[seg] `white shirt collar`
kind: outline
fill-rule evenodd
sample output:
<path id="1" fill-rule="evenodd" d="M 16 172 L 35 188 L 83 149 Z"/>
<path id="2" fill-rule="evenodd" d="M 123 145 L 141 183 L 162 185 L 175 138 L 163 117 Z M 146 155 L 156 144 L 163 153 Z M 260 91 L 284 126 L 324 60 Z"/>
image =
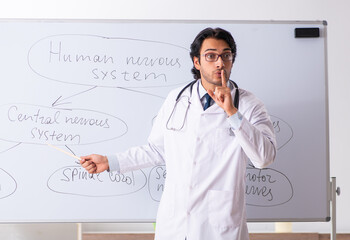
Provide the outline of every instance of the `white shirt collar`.
<path id="1" fill-rule="evenodd" d="M 200 99 L 204 98 L 203 97 L 207 92 L 203 86 L 201 80 L 199 80 L 198 89 L 198 94 Z"/>

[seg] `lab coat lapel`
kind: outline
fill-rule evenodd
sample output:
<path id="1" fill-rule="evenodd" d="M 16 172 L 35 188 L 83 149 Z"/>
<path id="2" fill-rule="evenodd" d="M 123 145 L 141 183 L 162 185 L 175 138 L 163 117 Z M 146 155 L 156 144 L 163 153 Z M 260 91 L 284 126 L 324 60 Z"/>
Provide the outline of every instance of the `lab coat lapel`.
<path id="1" fill-rule="evenodd" d="M 198 80 L 194 85 L 192 91 L 191 103 L 194 109 L 195 109 L 202 112 L 204 111 L 203 108 L 198 92 L 198 84 L 200 84 L 200 80 Z"/>

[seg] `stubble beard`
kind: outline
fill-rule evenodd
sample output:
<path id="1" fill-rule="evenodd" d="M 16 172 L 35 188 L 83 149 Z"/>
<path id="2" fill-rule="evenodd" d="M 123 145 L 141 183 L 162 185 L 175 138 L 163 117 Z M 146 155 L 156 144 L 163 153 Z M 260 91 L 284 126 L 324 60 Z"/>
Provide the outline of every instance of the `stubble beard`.
<path id="1" fill-rule="evenodd" d="M 203 74 L 201 71 L 201 75 L 202 81 L 204 81 L 209 84 L 216 86 L 222 86 L 222 83 L 221 78 L 217 80 L 214 80 L 215 77 L 211 77 L 207 72 L 203 72 Z M 215 72 L 218 70 L 214 70 L 216 71 L 213 71 L 213 76 L 215 76 Z"/>

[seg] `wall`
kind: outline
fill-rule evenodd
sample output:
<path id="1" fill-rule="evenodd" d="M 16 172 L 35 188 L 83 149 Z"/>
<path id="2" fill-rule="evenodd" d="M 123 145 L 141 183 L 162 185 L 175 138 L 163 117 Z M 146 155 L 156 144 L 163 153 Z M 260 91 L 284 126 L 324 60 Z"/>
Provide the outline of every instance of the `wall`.
<path id="1" fill-rule="evenodd" d="M 338 232 L 350 232 L 350 224 L 348 219 L 350 214 L 350 194 L 348 190 L 350 186 L 348 175 L 350 164 L 346 150 L 346 146 L 348 142 L 350 114 L 346 104 L 350 102 L 350 82 L 347 78 L 350 74 L 350 28 L 346 25 L 349 21 L 348 12 L 350 5 L 349 0 L 311 0 L 307 1 L 301 0 L 287 0 L 283 1 L 277 0 L 252 0 L 240 1 L 230 0 L 220 1 L 198 0 L 180 0 L 171 2 L 162 0 L 135 0 L 131 1 L 121 0 L 102 0 L 98 1 L 88 0 L 78 0 L 74 1 L 68 0 L 34 0 L 30 1 L 20 0 L 10 0 L 0 2 L 0 17 L 5 18 L 41 18 L 92 19 L 194 19 L 199 20 L 203 19 L 224 20 L 328 20 L 328 48 L 329 84 L 330 142 L 331 176 L 337 177 L 337 185 L 342 188 L 342 194 L 337 200 L 337 218 Z M 0 239 L 24 239 L 29 240 L 34 239 L 38 240 L 45 239 L 76 239 L 76 224 L 1 224 L 0 229 Z M 152 231 L 152 224 L 84 224 L 83 231 Z M 330 223 L 293 223 L 293 230 L 307 232 L 330 232 Z M 274 231 L 274 223 L 249 223 L 250 232 Z M 93 211 L 101 206 L 91 206 Z"/>

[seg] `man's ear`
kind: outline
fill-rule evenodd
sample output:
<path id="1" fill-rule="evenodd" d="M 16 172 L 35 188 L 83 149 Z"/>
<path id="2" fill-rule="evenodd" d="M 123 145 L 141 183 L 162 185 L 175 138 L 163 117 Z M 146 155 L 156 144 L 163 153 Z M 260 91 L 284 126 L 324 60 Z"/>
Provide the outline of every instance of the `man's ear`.
<path id="1" fill-rule="evenodd" d="M 198 70 L 200 70 L 200 62 L 198 57 L 193 57 L 193 59 L 194 67 Z"/>

